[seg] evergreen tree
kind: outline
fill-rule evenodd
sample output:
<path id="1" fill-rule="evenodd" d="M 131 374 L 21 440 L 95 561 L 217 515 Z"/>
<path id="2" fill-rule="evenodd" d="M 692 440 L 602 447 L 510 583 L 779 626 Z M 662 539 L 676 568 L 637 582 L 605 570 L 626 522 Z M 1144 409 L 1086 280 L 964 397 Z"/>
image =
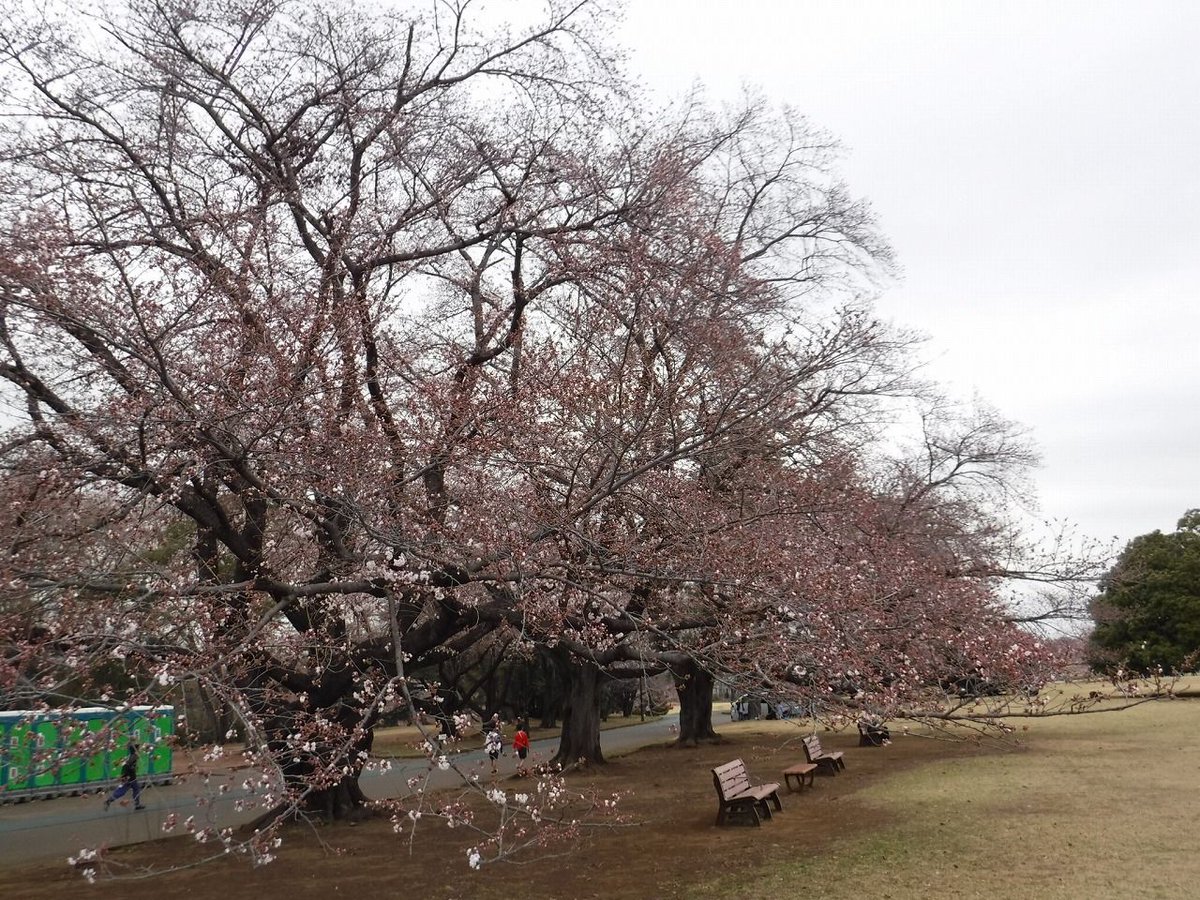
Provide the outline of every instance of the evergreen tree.
<path id="1" fill-rule="evenodd" d="M 1185 671 L 1195 668 L 1200 657 L 1200 509 L 1191 509 L 1179 521 L 1175 532 L 1166 534 L 1156 531 L 1132 539 L 1101 583 L 1102 592 L 1092 601 L 1091 610 L 1096 626 L 1090 640 L 1089 661 L 1098 671 L 1119 664 L 1135 672 L 1150 673 L 1160 667 L 1165 671 Z"/>

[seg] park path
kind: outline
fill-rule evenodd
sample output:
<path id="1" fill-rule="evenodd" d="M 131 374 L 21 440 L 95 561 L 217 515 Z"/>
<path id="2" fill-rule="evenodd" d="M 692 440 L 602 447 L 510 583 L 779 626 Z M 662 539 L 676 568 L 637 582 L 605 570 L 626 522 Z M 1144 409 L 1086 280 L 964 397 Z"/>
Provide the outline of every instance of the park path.
<path id="1" fill-rule="evenodd" d="M 64 860 L 84 848 L 113 847 L 165 837 L 160 825 L 172 812 L 181 822 L 193 815 L 198 826 L 237 827 L 253 820 L 262 810 L 236 810 L 236 801 L 249 796 L 242 785 L 252 770 L 243 769 L 191 777 L 171 785 L 145 787 L 143 794 L 144 812 L 115 804 L 107 813 L 102 806 L 103 795 L 64 797 L 0 806 L 0 867 L 56 858 Z M 431 770 L 426 760 L 395 759 L 389 772 L 365 771 L 359 782 L 365 794 L 374 799 L 407 796 L 410 792 L 409 778 L 420 778 L 425 790 L 449 788 L 462 783 L 455 771 Z M 602 750 L 607 755 L 616 755 L 671 740 L 678 726 L 677 713 L 651 722 L 601 732 Z M 483 750 L 464 751 L 453 758 L 460 772 L 489 780 L 492 776 Z M 558 737 L 532 742 L 531 762 L 550 759 L 557 748 Z M 498 762 L 498 779 L 515 773 L 516 759 L 507 754 Z"/>

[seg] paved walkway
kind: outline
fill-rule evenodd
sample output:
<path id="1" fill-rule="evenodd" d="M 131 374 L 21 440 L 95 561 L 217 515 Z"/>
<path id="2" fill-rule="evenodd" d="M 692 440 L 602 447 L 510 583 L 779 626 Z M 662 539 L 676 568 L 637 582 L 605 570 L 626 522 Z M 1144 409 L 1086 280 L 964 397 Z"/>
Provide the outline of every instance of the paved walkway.
<path id="1" fill-rule="evenodd" d="M 140 812 L 115 804 L 106 812 L 103 808 L 102 795 L 67 797 L 0 806 L 0 865 L 10 865 L 57 857 L 63 860 L 85 848 L 126 845 L 165 837 L 160 825 L 173 812 L 180 822 L 193 815 L 197 823 L 221 828 L 239 826 L 253 820 L 262 810 L 236 810 L 237 802 L 249 796 L 242 785 L 254 770 L 242 769 L 207 776 L 191 776 L 173 785 L 145 787 L 142 799 L 147 808 Z M 408 779 L 421 778 L 426 789 L 450 788 L 463 782 L 454 771 L 431 770 L 425 760 L 397 759 L 389 772 L 367 771 L 359 781 L 364 792 L 374 800 L 411 794 Z M 677 714 L 642 724 L 601 732 L 602 751 L 607 755 L 616 755 L 671 740 L 679 722 Z M 483 781 L 491 778 L 490 767 L 482 749 L 457 754 L 454 762 L 463 774 L 478 774 Z M 557 737 L 533 742 L 530 761 L 548 760 L 557 749 Z M 516 759 L 506 754 L 498 763 L 498 779 L 515 773 Z"/>

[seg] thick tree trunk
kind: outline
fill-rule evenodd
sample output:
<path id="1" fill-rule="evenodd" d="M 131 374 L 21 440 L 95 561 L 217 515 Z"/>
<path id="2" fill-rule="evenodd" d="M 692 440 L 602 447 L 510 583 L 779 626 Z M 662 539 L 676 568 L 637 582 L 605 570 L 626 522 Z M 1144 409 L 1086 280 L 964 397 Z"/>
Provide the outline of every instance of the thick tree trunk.
<path id="1" fill-rule="evenodd" d="M 721 737 L 714 731 L 712 723 L 712 709 L 714 682 L 713 676 L 694 662 L 690 662 L 676 673 L 676 688 L 680 704 L 680 719 L 679 734 L 676 744 L 682 746 L 695 746 L 701 741 L 720 741 Z"/>
<path id="2" fill-rule="evenodd" d="M 566 700 L 563 711 L 563 724 L 559 748 L 552 762 L 564 767 L 580 763 L 587 764 L 601 764 L 605 763 L 600 746 L 600 717 L 599 670 L 590 662 L 581 663 L 565 658 L 560 660 L 562 670 L 566 673 L 568 682 Z"/>
<path id="3" fill-rule="evenodd" d="M 258 830 L 278 821 L 286 821 L 301 813 L 322 817 L 327 821 L 359 821 L 371 815 L 368 806 L 370 800 L 361 790 L 358 779 L 359 772 L 343 775 L 327 787 L 309 790 L 314 779 L 321 778 L 318 773 L 324 768 L 314 761 L 302 759 L 282 766 L 285 784 L 293 796 L 303 795 L 303 801 L 297 802 L 293 799 L 287 799 L 252 822 L 249 827 Z"/>
<path id="4" fill-rule="evenodd" d="M 348 775 L 330 788 L 314 791 L 307 800 L 305 808 L 322 816 L 328 821 L 341 820 L 357 821 L 365 816 L 368 799 L 361 790 L 356 775 Z"/>
<path id="5" fill-rule="evenodd" d="M 437 702 L 435 715 L 442 733 L 449 738 L 457 738 L 459 734 L 455 716 L 461 708 L 461 700 L 455 692 L 445 692 Z"/>
<path id="6" fill-rule="evenodd" d="M 360 707 L 349 693 L 355 682 L 334 672 L 321 686 L 321 692 L 304 705 L 293 702 L 284 706 L 274 706 L 272 692 L 245 687 L 242 694 L 252 698 L 267 740 L 267 749 L 279 764 L 288 793 L 299 800 L 299 809 L 329 820 L 359 821 L 369 815 L 368 800 L 359 786 L 359 777 L 372 748 L 377 715 Z M 269 818 L 287 814 L 291 805 L 286 801 Z M 333 701 L 317 705 L 320 700 Z"/>
<path id="7" fill-rule="evenodd" d="M 303 808 L 309 812 L 322 816 L 328 821 L 342 820 L 357 821 L 368 816 L 366 804 L 370 802 L 359 786 L 359 776 L 363 767 L 361 752 L 369 754 L 373 739 L 373 728 L 368 728 L 363 738 L 355 743 L 349 753 L 334 761 L 331 766 L 329 760 L 302 760 L 291 773 L 284 769 L 290 783 L 300 788 L 308 787 L 315 777 L 318 781 L 324 780 L 323 772 L 332 774 L 335 779 L 325 787 L 310 791 L 305 798 Z"/>
<path id="8" fill-rule="evenodd" d="M 538 658 L 541 691 L 540 704 L 541 728 L 553 728 L 557 725 L 562 706 L 562 685 L 567 676 L 559 671 L 551 651 L 539 647 Z"/>

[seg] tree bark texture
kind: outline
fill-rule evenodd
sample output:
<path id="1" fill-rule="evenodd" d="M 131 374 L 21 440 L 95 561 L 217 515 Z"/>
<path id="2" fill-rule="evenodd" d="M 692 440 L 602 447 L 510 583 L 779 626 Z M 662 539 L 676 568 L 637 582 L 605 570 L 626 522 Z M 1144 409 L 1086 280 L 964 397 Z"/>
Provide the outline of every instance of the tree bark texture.
<path id="1" fill-rule="evenodd" d="M 552 762 L 564 766 L 580 763 L 589 764 L 604 764 L 600 743 L 600 714 L 599 669 L 591 662 L 579 662 L 568 659 L 560 660 L 562 669 L 567 673 L 568 684 L 563 712 L 563 724 L 559 748 Z"/>
<path id="2" fill-rule="evenodd" d="M 712 709 L 714 682 L 713 675 L 691 660 L 676 673 L 676 688 L 680 704 L 680 717 L 679 734 L 676 744 L 682 746 L 695 746 L 701 741 L 718 741 L 722 738 L 715 732 L 712 722 Z"/>

